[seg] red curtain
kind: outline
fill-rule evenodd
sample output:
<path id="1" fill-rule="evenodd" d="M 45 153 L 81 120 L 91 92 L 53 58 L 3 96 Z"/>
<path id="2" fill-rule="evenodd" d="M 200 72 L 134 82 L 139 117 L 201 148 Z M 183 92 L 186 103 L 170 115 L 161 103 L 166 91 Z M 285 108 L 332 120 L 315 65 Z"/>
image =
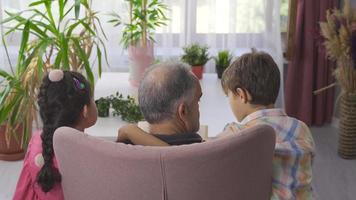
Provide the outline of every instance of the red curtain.
<path id="1" fill-rule="evenodd" d="M 322 125 L 326 123 L 330 123 L 333 115 L 334 99 L 334 90 L 330 89 L 316 96 L 312 92 L 333 83 L 334 79 L 332 73 L 335 64 L 327 60 L 325 48 L 322 43 L 322 39 L 320 33 L 319 22 L 326 20 L 326 12 L 328 9 L 337 8 L 339 4 L 339 0 L 297 0 L 297 12 L 296 31 L 294 44 L 294 54 L 289 64 L 287 74 L 285 90 L 285 94 L 286 112 L 291 116 L 299 119 L 310 125 Z"/>

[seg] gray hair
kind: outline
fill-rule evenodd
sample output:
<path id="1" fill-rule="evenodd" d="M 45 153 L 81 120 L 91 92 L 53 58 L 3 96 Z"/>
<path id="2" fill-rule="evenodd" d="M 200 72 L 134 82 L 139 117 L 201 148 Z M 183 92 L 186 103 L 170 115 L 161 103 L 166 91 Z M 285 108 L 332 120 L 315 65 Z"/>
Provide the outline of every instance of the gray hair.
<path id="1" fill-rule="evenodd" d="M 149 68 L 146 72 L 139 86 L 138 95 L 139 105 L 144 117 L 148 122 L 153 124 L 172 119 L 173 115 L 176 111 L 178 105 L 183 102 L 191 103 L 194 97 L 197 81 L 194 75 L 190 72 L 190 68 L 188 65 L 178 62 L 174 62 L 170 61 L 170 62 L 159 63 Z"/>

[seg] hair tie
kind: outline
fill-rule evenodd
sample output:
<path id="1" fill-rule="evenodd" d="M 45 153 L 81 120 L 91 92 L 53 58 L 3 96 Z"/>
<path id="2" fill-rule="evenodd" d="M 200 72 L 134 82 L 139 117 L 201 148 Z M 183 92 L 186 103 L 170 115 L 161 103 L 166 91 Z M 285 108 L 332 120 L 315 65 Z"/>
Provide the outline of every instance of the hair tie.
<path id="1" fill-rule="evenodd" d="M 51 71 L 50 71 L 48 75 L 49 80 L 52 82 L 58 82 L 62 80 L 64 76 L 64 72 L 61 70 L 56 69 Z"/>
<path id="2" fill-rule="evenodd" d="M 85 84 L 81 82 L 76 78 L 74 76 L 73 81 L 74 79 L 74 85 L 77 90 L 81 90 L 85 89 Z"/>

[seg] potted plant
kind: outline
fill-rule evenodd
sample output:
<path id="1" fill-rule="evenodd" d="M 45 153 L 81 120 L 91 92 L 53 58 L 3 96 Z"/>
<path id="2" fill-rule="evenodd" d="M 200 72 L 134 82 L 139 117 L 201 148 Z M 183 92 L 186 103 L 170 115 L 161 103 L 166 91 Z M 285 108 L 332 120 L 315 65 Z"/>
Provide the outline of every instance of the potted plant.
<path id="1" fill-rule="evenodd" d="M 156 29 L 158 27 L 165 25 L 168 20 L 164 13 L 164 12 L 168 10 L 167 6 L 159 0 L 126 0 L 129 5 L 128 18 L 127 22 L 123 23 L 122 19 L 120 15 L 116 13 L 112 13 L 111 16 L 114 18 L 108 21 L 112 23 L 116 26 L 123 24 L 124 28 L 123 27 L 121 42 L 124 46 L 125 49 L 128 49 L 128 55 L 131 62 L 130 75 L 130 83 L 134 86 L 138 86 L 139 82 L 142 78 L 145 69 L 154 63 L 154 57 L 153 42 L 155 42 L 153 36 Z"/>
<path id="2" fill-rule="evenodd" d="M 12 147 L 12 140 L 16 140 L 21 149 L 25 149 L 31 134 L 33 121 L 37 116 L 37 91 L 41 83 L 44 74 L 53 68 L 57 68 L 67 70 L 81 71 L 85 72 L 88 79 L 93 85 L 94 77 L 89 62 L 91 55 L 92 49 L 95 49 L 99 67 L 99 76 L 101 72 L 101 49 L 106 49 L 99 35 L 99 31 L 96 24 L 100 24 L 97 13 L 90 9 L 90 4 L 85 0 L 77 0 L 70 5 L 67 0 L 60 0 L 56 1 L 48 0 L 34 1 L 29 5 L 30 9 L 17 13 L 5 11 L 9 17 L 3 20 L 2 24 L 10 24 L 11 27 L 6 31 L 4 37 L 10 34 L 18 31 L 22 31 L 21 43 L 15 69 L 9 60 L 12 73 L 10 73 L 0 70 L 0 77 L 2 77 L 0 92 L 0 118 L 1 134 L 5 139 L 6 147 Z M 53 3 L 58 4 L 59 12 L 58 16 L 53 16 Z M 10 159 L 11 155 L 6 155 L 8 150 L 0 149 L 0 153 Z M 85 9 L 85 16 L 79 17 L 80 9 Z M 76 17 L 71 18 L 70 14 L 73 9 Z M 44 6 L 45 12 L 38 8 Z M 4 45 L 8 58 L 6 45 Z"/>
<path id="3" fill-rule="evenodd" d="M 351 7 L 350 1 L 345 1 L 344 10 L 337 10 L 335 9 L 327 12 L 326 22 L 320 22 L 321 33 L 325 40 L 324 42 L 329 58 L 336 62 L 337 67 L 335 68 L 334 75 L 336 79 L 336 82 L 320 90 L 313 92 L 317 94 L 324 90 L 332 87 L 337 84 L 341 86 L 340 103 L 339 141 L 338 153 L 342 158 L 349 159 L 356 159 L 356 89 L 356 10 Z"/>
<path id="4" fill-rule="evenodd" d="M 217 74 L 219 79 L 221 79 L 222 75 L 225 70 L 230 64 L 233 57 L 231 53 L 227 50 L 223 51 L 220 51 L 216 57 L 214 57 L 216 70 Z"/>
<path id="5" fill-rule="evenodd" d="M 143 116 L 139 107 L 136 103 L 134 98 L 128 95 L 126 99 L 125 99 L 122 94 L 116 93 L 116 95 L 111 95 L 110 99 L 111 99 L 112 106 L 114 110 L 113 115 L 115 116 L 119 116 L 125 121 L 132 123 L 136 123 L 142 120 L 143 120 Z"/>
<path id="6" fill-rule="evenodd" d="M 109 116 L 109 112 L 111 103 L 110 99 L 106 98 L 99 98 L 99 99 L 95 101 L 97 108 L 98 112 L 98 116 L 101 117 L 107 117 Z"/>
<path id="7" fill-rule="evenodd" d="M 204 65 L 207 63 L 210 58 L 209 59 L 208 49 L 210 49 L 206 46 L 199 45 L 198 43 L 192 43 L 194 44 L 184 47 L 183 48 L 184 53 L 183 56 L 181 58 L 182 61 L 192 66 L 192 72 L 196 75 L 199 80 L 202 79 L 202 74 L 204 69 Z"/>

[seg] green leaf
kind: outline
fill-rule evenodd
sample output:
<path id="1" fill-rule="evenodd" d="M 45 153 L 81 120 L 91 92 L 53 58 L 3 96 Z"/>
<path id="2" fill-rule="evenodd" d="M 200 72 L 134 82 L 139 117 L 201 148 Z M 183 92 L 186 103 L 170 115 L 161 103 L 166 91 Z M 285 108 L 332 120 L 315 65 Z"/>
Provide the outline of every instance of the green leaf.
<path id="1" fill-rule="evenodd" d="M 98 17 L 96 15 L 94 18 L 99 25 L 99 27 L 101 31 L 101 32 L 106 40 L 108 40 L 107 35 L 106 35 L 101 23 Z"/>
<path id="2" fill-rule="evenodd" d="M 63 18 L 67 16 L 72 10 L 74 7 L 75 6 L 71 6 L 66 12 L 63 17 Z"/>
<path id="3" fill-rule="evenodd" d="M 19 17 L 20 17 L 23 12 L 13 13 L 5 10 L 5 13 L 10 17 L 3 19 L 5 20 L 1 21 L 1 24 L 5 24 L 6 23 L 14 20 L 19 21 L 18 18 Z"/>
<path id="4" fill-rule="evenodd" d="M 107 49 L 106 49 L 104 41 L 100 38 L 98 38 L 99 43 L 102 45 L 104 52 L 104 57 L 107 65 L 110 66 L 109 62 L 108 61 L 108 56 Z M 98 46 L 100 45 L 96 42 L 94 43 Z"/>
<path id="5" fill-rule="evenodd" d="M 68 55 L 69 56 L 68 42 L 69 42 L 67 38 L 65 37 L 64 33 L 61 33 L 60 44 L 61 42 L 61 48 L 62 46 L 61 50 L 62 62 L 62 67 L 63 69 L 68 70 L 70 69 L 69 59 Z"/>
<path id="6" fill-rule="evenodd" d="M 75 7 L 74 5 L 75 9 L 75 18 L 78 19 L 79 18 L 80 10 L 81 0 L 75 0 Z"/>
<path id="7" fill-rule="evenodd" d="M 89 31 L 92 35 L 96 35 L 96 34 L 92 29 L 89 24 L 82 20 L 79 20 L 80 24 L 82 24 L 85 28 L 86 31 Z"/>
<path id="8" fill-rule="evenodd" d="M 97 53 L 98 59 L 98 63 L 99 77 L 101 77 L 102 69 L 102 54 L 100 49 L 98 45 L 97 47 Z"/>
<path id="9" fill-rule="evenodd" d="M 0 76 L 6 79 L 7 79 L 7 80 L 12 78 L 12 76 L 5 71 L 1 69 L 0 70 Z"/>
<path id="10" fill-rule="evenodd" d="M 12 105 L 12 114 L 10 118 L 9 119 L 10 124 L 15 124 L 17 121 L 19 117 L 18 116 L 22 113 L 20 112 L 19 111 L 20 107 L 21 107 L 22 95 L 17 96 L 14 101 L 15 101 L 14 105 Z"/>
<path id="11" fill-rule="evenodd" d="M 94 76 L 92 70 L 91 70 L 88 57 L 82 48 L 81 48 L 79 40 L 76 38 L 72 38 L 72 40 L 75 46 L 76 52 L 78 52 L 78 55 L 81 60 L 82 61 L 83 61 L 85 69 L 87 76 L 88 79 L 92 86 L 94 86 Z"/>
<path id="12" fill-rule="evenodd" d="M 51 8 L 52 6 L 52 0 L 47 0 L 45 3 L 46 10 L 50 20 L 51 25 L 55 27 L 56 27 L 56 25 L 53 17 Z"/>
<path id="13" fill-rule="evenodd" d="M 16 100 L 17 99 L 22 98 L 22 95 L 16 95 L 17 98 L 16 99 L 12 101 L 8 102 L 10 103 L 3 106 L 5 107 L 1 107 L 0 112 L 1 110 L 0 115 L 0 122 L 4 122 L 8 117 L 10 113 L 13 109 L 15 104 L 16 104 Z"/>
<path id="14" fill-rule="evenodd" d="M 21 69 L 27 66 L 21 66 L 21 65 L 24 60 L 25 56 L 24 54 L 26 50 L 28 44 L 29 36 L 30 30 L 29 32 L 30 26 L 30 21 L 28 20 L 25 25 L 22 35 L 21 44 L 20 46 L 18 59 L 17 64 L 17 68 L 21 71 L 24 69 Z"/>
<path id="15" fill-rule="evenodd" d="M 31 22 L 30 21 L 29 27 L 30 25 L 30 29 L 31 29 L 37 33 L 41 36 L 47 38 L 48 37 L 46 33 L 42 31 L 39 27 Z"/>
<path id="16" fill-rule="evenodd" d="M 54 66 L 55 69 L 59 69 L 60 68 L 60 64 L 62 60 L 62 56 L 63 54 L 61 49 L 57 54 L 55 61 Z"/>
<path id="17" fill-rule="evenodd" d="M 39 0 L 41 1 L 36 1 L 30 4 L 29 3 L 29 7 L 33 7 L 38 5 L 46 3 L 48 0 Z"/>
<path id="18" fill-rule="evenodd" d="M 62 21 L 64 16 L 64 8 L 65 2 L 62 0 L 58 0 L 59 8 L 59 21 Z"/>
<path id="19" fill-rule="evenodd" d="M 9 93 L 11 89 L 10 85 L 7 85 L 7 87 L 5 87 L 5 89 L 2 93 L 0 97 L 0 103 L 1 107 L 0 105 L 1 108 L 2 106 L 3 105 L 5 100 L 9 94 Z"/>
<path id="20" fill-rule="evenodd" d="M 71 36 L 73 31 L 80 23 L 79 21 L 73 24 L 68 27 L 68 30 L 66 35 L 68 36 L 66 37 L 70 37 Z"/>
<path id="21" fill-rule="evenodd" d="M 81 0 L 81 4 L 87 9 L 90 9 L 90 7 L 87 0 Z"/>

